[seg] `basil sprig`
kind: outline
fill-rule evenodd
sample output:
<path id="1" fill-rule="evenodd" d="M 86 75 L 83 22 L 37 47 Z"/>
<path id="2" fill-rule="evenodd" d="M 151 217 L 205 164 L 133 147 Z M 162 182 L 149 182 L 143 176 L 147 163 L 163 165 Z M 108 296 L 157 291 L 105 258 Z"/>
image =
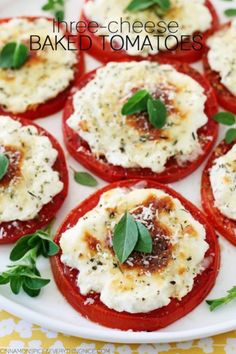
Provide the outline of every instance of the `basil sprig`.
<path id="1" fill-rule="evenodd" d="M 231 126 L 236 124 L 236 119 L 235 115 L 229 112 L 219 112 L 214 116 L 214 120 L 224 125 Z M 236 139 L 236 128 L 231 128 L 226 132 L 225 139 L 226 143 L 229 144 L 233 143 Z"/>
<path id="2" fill-rule="evenodd" d="M 157 15 L 161 16 L 165 14 L 165 12 L 169 10 L 171 8 L 171 4 L 170 0 L 132 0 L 128 6 L 127 6 L 126 10 L 134 12 L 145 10 L 151 7 L 153 7 L 154 11 L 156 11 Z"/>
<path id="3" fill-rule="evenodd" d="M 124 215 L 115 227 L 114 231 L 113 240 L 113 248 L 118 259 L 120 263 L 124 263 L 128 258 L 134 250 L 139 252 L 148 253 L 152 253 L 152 238 L 147 228 L 141 223 L 136 221 L 130 213 L 126 212 Z"/>
<path id="4" fill-rule="evenodd" d="M 164 103 L 159 99 L 153 99 L 151 95 L 150 95 L 148 91 L 143 89 L 138 91 L 127 101 L 122 108 L 121 113 L 124 115 L 129 115 L 142 112 L 147 112 L 148 114 L 150 123 L 156 128 L 160 129 L 164 127 L 166 123 L 167 119 L 167 109 Z"/>
<path id="5" fill-rule="evenodd" d="M 8 170 L 9 165 L 9 161 L 8 157 L 4 154 L 1 153 L 0 156 L 0 182 L 4 176 L 5 176 Z"/>
<path id="6" fill-rule="evenodd" d="M 14 42 L 10 42 L 12 43 L 7 43 L 2 49 L 0 53 L 0 67 L 4 69 L 18 69 L 22 67 L 27 60 L 29 56 L 29 52 L 28 47 L 23 44 Z"/>
<path id="7" fill-rule="evenodd" d="M 48 12 L 49 12 L 54 16 L 56 20 L 61 21 L 63 21 L 65 17 L 65 0 L 48 0 L 47 3 L 42 6 L 42 10 Z"/>
<path id="8" fill-rule="evenodd" d="M 225 297 L 217 298 L 219 299 L 208 300 L 206 301 L 209 306 L 211 311 L 212 311 L 219 307 L 223 305 L 225 305 L 232 301 L 232 300 L 236 299 L 236 286 L 235 286 L 226 292 L 228 293 Z"/>
<path id="9" fill-rule="evenodd" d="M 22 288 L 26 294 L 32 297 L 39 295 L 41 289 L 49 283 L 50 279 L 42 278 L 40 273 L 36 265 L 37 258 L 41 255 L 45 257 L 49 257 L 58 253 L 59 247 L 51 240 L 51 225 L 45 229 L 37 231 L 33 234 L 27 235 L 18 240 L 11 252 L 10 259 L 13 263 L 7 267 L 6 271 L 0 273 L 0 286 L 9 283 L 11 289 L 14 294 L 18 294 Z"/>

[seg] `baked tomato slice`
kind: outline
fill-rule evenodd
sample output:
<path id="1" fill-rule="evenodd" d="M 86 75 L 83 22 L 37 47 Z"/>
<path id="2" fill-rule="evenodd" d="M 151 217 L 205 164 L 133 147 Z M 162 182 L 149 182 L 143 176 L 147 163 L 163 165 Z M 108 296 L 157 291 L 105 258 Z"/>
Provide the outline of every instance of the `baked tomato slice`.
<path id="1" fill-rule="evenodd" d="M 48 137 L 51 143 L 53 148 L 58 151 L 58 156 L 53 166 L 53 170 L 58 172 L 60 177 L 60 181 L 63 182 L 63 189 L 48 203 L 44 205 L 38 213 L 37 217 L 31 220 L 25 221 L 16 220 L 9 222 L 4 222 L 0 223 L 0 244 L 4 244 L 13 243 L 21 237 L 27 234 L 30 234 L 45 227 L 55 216 L 58 211 L 62 205 L 67 195 L 68 191 L 68 171 L 66 166 L 66 162 L 63 150 L 55 138 L 49 133 L 41 127 L 25 119 L 20 118 L 11 116 L 11 118 L 16 120 L 20 122 L 24 126 L 35 126 L 40 134 L 40 135 Z M 0 183 L 4 184 L 9 181 L 15 176 L 11 172 L 12 170 L 14 174 L 15 167 L 10 164 L 8 169 L 9 173 L 6 174 Z"/>
<path id="2" fill-rule="evenodd" d="M 234 144 L 228 144 L 224 141 L 222 141 L 217 148 L 216 148 L 208 161 L 206 166 L 203 172 L 201 186 L 201 191 L 202 205 L 204 210 L 208 217 L 208 219 L 218 232 L 234 245 L 236 246 L 236 221 L 228 218 L 221 213 L 219 209 L 215 207 L 215 201 L 211 185 L 209 174 L 210 170 L 214 163 L 215 159 L 219 158 L 219 157 L 224 155 L 232 148 Z"/>
<path id="3" fill-rule="evenodd" d="M 12 113 L 16 116 L 22 118 L 33 120 L 38 118 L 42 118 L 54 114 L 63 109 L 64 105 L 72 87 L 76 84 L 80 77 L 84 73 L 85 69 L 84 59 L 83 54 L 79 49 L 76 42 L 75 44 L 77 48 L 76 52 L 77 62 L 74 67 L 74 79 L 70 83 L 66 89 L 61 92 L 55 97 L 37 105 L 30 107 L 25 111 L 21 113 L 10 112 L 5 110 L 3 106 L 2 107 L 0 101 L 0 115 L 7 115 Z M 24 16 L 19 18 L 26 19 L 33 22 L 35 20 L 42 18 L 52 22 L 53 25 L 53 19 L 46 17 Z M 5 23 L 10 21 L 14 18 L 4 18 L 0 20 L 0 26 Z M 64 31 L 66 39 L 73 35 L 68 31 Z M 64 30 L 62 24 L 60 27 Z M 31 53 L 32 57 L 34 55 L 32 51 Z"/>
<path id="4" fill-rule="evenodd" d="M 88 48 L 89 44 L 86 36 L 90 37 L 92 44 L 91 48 L 87 52 L 99 61 L 103 63 L 107 63 L 111 61 L 115 61 L 126 60 L 131 57 L 125 50 L 114 51 L 109 45 L 109 43 L 106 44 L 106 48 L 103 50 L 103 39 L 97 36 L 90 31 L 88 29 L 89 24 L 92 20 L 86 17 L 82 10 L 81 19 L 86 25 L 86 29 L 83 35 L 84 40 L 82 40 L 83 48 Z M 201 60 L 204 50 L 201 44 L 197 44 L 191 41 L 192 42 L 182 44 L 180 43 L 177 48 L 172 50 L 166 51 L 162 51 L 156 55 L 149 55 L 147 59 L 152 61 L 156 61 L 160 57 L 164 59 L 170 60 L 174 60 L 188 63 L 192 63 Z M 212 24 L 210 29 L 204 33 L 195 33 L 195 35 L 199 35 L 198 40 L 202 38 L 202 42 L 219 27 L 219 19 L 216 11 L 214 7 L 210 1 L 206 0 L 205 3 L 211 14 L 212 18 Z M 132 56 L 133 60 L 144 60 L 143 56 Z"/>
<path id="5" fill-rule="evenodd" d="M 196 207 L 179 194 L 167 186 L 148 180 L 143 180 L 142 183 L 143 188 L 151 188 L 160 189 L 167 193 L 172 197 L 179 199 L 183 206 L 190 212 L 193 217 L 203 225 L 206 231 L 206 241 L 209 246 L 204 258 L 206 267 L 202 272 L 195 277 L 193 288 L 189 293 L 180 300 L 172 299 L 168 305 L 153 311 L 146 313 L 131 314 L 127 312 L 118 312 L 107 307 L 101 301 L 98 293 L 87 296 L 83 296 L 76 284 L 76 279 L 79 272 L 66 266 L 60 261 L 61 253 L 51 258 L 51 263 L 52 269 L 57 286 L 68 302 L 82 315 L 99 324 L 112 328 L 118 328 L 122 330 L 147 331 L 153 331 L 167 326 L 184 316 L 191 311 L 202 302 L 214 285 L 219 268 L 220 258 L 219 245 L 215 233 L 213 229 L 202 212 Z M 130 180 L 113 183 L 99 190 L 85 200 L 68 215 L 56 235 L 55 242 L 59 244 L 61 236 L 67 229 L 72 227 L 77 223 L 80 218 L 97 205 L 102 194 L 111 189 L 119 187 L 124 188 L 133 188 L 137 183 L 140 187 L 140 181 L 134 180 Z M 87 301 L 89 297 L 89 306 Z"/>
<path id="6" fill-rule="evenodd" d="M 233 95 L 221 82 L 221 78 L 219 72 L 217 72 L 211 69 L 208 59 L 208 54 L 209 48 L 207 47 L 206 46 L 203 57 L 203 62 L 205 74 L 208 80 L 211 84 L 216 94 L 218 102 L 223 108 L 235 114 L 236 114 L 236 96 Z M 221 26 L 220 29 L 221 30 L 225 28 L 230 26 L 230 22 Z"/>
<path id="7" fill-rule="evenodd" d="M 73 95 L 69 97 L 64 109 L 63 118 L 63 131 L 65 144 L 70 154 L 80 163 L 85 167 L 106 181 L 111 182 L 125 179 L 140 178 L 146 178 L 153 179 L 161 183 L 171 183 L 182 179 L 190 174 L 200 166 L 213 147 L 218 135 L 218 124 L 211 118 L 218 112 L 218 105 L 213 90 L 206 80 L 202 76 L 201 74 L 186 64 L 170 62 L 159 58 L 158 61 L 161 64 L 170 64 L 180 72 L 188 75 L 198 82 L 205 90 L 207 98 L 205 105 L 205 113 L 209 119 L 207 124 L 198 131 L 199 140 L 201 145 L 202 153 L 193 161 L 180 165 L 177 163 L 176 159 L 172 158 L 167 162 L 165 170 L 160 173 L 156 173 L 148 168 L 126 168 L 110 164 L 104 159 L 97 159 L 92 153 L 87 143 L 72 129 L 67 125 L 66 121 L 74 113 L 73 102 Z M 84 75 L 76 87 L 78 91 L 88 84 L 89 81 L 93 79 L 96 73 L 96 70 Z"/>

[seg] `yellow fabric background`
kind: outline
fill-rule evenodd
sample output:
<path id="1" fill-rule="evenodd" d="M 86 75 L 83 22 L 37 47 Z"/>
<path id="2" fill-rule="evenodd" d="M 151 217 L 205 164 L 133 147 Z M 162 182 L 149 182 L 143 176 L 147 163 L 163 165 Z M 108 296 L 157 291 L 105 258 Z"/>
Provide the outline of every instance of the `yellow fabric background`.
<path id="1" fill-rule="evenodd" d="M 51 349 L 47 352 L 56 353 L 70 352 L 68 349 L 75 353 L 88 354 L 95 354 L 99 353 L 108 354 L 182 354 L 201 354 L 205 353 L 220 354 L 236 354 L 236 331 L 220 335 L 210 338 L 174 344 L 138 345 L 111 344 L 100 342 L 95 342 L 68 336 L 52 332 L 15 317 L 4 311 L 0 310 L 0 353 L 20 353 L 20 349 L 32 349 L 32 354 L 34 349 Z M 62 350 L 66 349 L 69 351 Z"/>

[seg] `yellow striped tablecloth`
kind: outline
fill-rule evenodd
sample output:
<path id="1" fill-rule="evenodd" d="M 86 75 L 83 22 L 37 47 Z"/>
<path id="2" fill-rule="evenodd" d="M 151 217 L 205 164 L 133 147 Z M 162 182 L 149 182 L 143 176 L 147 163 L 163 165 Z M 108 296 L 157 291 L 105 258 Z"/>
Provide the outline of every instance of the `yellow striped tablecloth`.
<path id="1" fill-rule="evenodd" d="M 62 354 L 65 353 L 92 354 L 130 354 L 134 353 L 141 354 L 185 354 L 183 353 L 198 354 L 208 353 L 217 354 L 236 354 L 236 331 L 220 335 L 210 338 L 174 344 L 141 344 L 135 345 L 113 344 L 101 342 L 96 342 L 68 336 L 58 333 L 52 332 L 37 326 L 15 317 L 7 312 L 0 310 L 0 353 L 35 353 L 44 353 L 43 349 L 47 349 L 45 352 Z"/>

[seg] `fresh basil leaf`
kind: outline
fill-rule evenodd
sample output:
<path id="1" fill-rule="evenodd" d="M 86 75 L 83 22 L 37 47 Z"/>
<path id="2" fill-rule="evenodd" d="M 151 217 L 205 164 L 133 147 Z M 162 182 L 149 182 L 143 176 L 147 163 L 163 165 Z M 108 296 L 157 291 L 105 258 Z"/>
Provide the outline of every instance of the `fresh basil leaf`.
<path id="1" fill-rule="evenodd" d="M 8 170 L 9 166 L 9 161 L 8 157 L 4 154 L 0 154 L 0 180 L 5 176 Z"/>
<path id="2" fill-rule="evenodd" d="M 98 185 L 98 183 L 96 179 L 93 176 L 86 172 L 78 172 L 74 171 L 74 178 L 76 182 L 82 185 L 87 186 L 94 187 Z"/>
<path id="3" fill-rule="evenodd" d="M 236 299 L 236 286 L 234 286 L 234 287 L 226 292 L 229 294 L 224 297 L 216 299 L 206 301 L 209 306 L 210 306 L 210 310 L 212 311 L 219 307 L 223 305 L 225 305 L 235 299 Z"/>
<path id="4" fill-rule="evenodd" d="M 123 107 L 121 112 L 123 116 L 124 115 L 130 115 L 135 113 L 139 113 L 145 111 L 147 111 L 147 103 L 151 96 L 147 90 L 139 90 L 131 97 Z"/>
<path id="5" fill-rule="evenodd" d="M 35 297 L 39 295 L 41 290 L 40 289 L 36 290 L 33 290 L 29 288 L 23 283 L 22 287 L 26 294 L 30 296 L 31 297 Z"/>
<path id="6" fill-rule="evenodd" d="M 220 112 L 216 114 L 213 119 L 218 122 L 225 125 L 230 125 L 228 126 L 235 124 L 236 120 L 234 114 L 233 114 L 229 112 Z"/>
<path id="7" fill-rule="evenodd" d="M 53 15 L 57 21 L 63 21 L 65 16 L 65 1 L 63 0 L 48 0 L 48 2 L 42 6 L 42 10 L 44 11 L 48 11 L 53 14 Z"/>
<path id="8" fill-rule="evenodd" d="M 161 100 L 157 100 L 149 99 L 147 105 L 148 110 L 149 118 L 150 123 L 156 128 L 160 129 L 164 127 L 166 123 L 167 119 L 167 110 L 165 105 Z"/>
<path id="9" fill-rule="evenodd" d="M 56 243 L 50 240 L 48 245 L 48 249 L 47 256 L 50 257 L 55 255 L 59 252 L 60 248 Z"/>
<path id="10" fill-rule="evenodd" d="M 135 251 L 141 252 L 144 253 L 151 253 L 152 251 L 153 244 L 152 242 L 152 238 L 147 228 L 140 222 L 136 222 L 136 223 L 138 230 L 138 241 L 135 247 Z"/>
<path id="11" fill-rule="evenodd" d="M 45 11 L 49 11 L 53 9 L 54 7 L 54 1 L 52 0 L 48 0 L 48 4 L 47 2 L 46 4 L 42 6 L 42 10 Z"/>
<path id="12" fill-rule="evenodd" d="M 236 8 L 231 8 L 224 11 L 224 13 L 225 15 L 229 17 L 233 17 L 236 16 Z"/>
<path id="13" fill-rule="evenodd" d="M 0 67 L 5 69 L 10 68 L 15 69 L 19 69 L 25 63 L 27 59 L 29 54 L 29 50 L 28 49 L 25 45 L 20 43 L 13 42 L 5 45 L 2 50 L 0 54 Z"/>
<path id="14" fill-rule="evenodd" d="M 8 283 L 9 283 L 10 279 L 9 276 L 5 275 L 7 274 L 2 273 L 0 276 L 0 285 L 4 285 Z"/>
<path id="15" fill-rule="evenodd" d="M 10 260 L 13 261 L 17 261 L 22 258 L 24 257 L 24 256 L 31 248 L 28 244 L 28 242 L 32 236 L 33 235 L 26 235 L 28 236 L 24 236 L 17 241 L 10 254 Z"/>
<path id="16" fill-rule="evenodd" d="M 17 43 L 13 56 L 13 60 L 12 65 L 13 69 L 18 69 L 23 66 L 27 59 L 29 55 L 29 51 L 27 47 L 25 45 L 18 43 Z"/>
<path id="17" fill-rule="evenodd" d="M 65 17 L 65 12 L 62 10 L 57 11 L 55 13 L 55 17 L 57 21 L 63 21 Z"/>
<path id="18" fill-rule="evenodd" d="M 229 144 L 233 143 L 236 139 L 236 128 L 232 128 L 228 130 L 225 136 L 225 140 L 227 144 Z"/>
<path id="19" fill-rule="evenodd" d="M 2 49 L 0 55 L 0 67 L 4 69 L 11 68 L 12 68 L 13 59 L 14 53 L 16 47 L 16 43 L 14 42 L 13 42 L 5 45 Z"/>
<path id="20" fill-rule="evenodd" d="M 37 252 L 32 251 L 31 257 L 33 261 L 36 256 L 42 255 L 45 257 L 49 257 L 54 255 L 59 252 L 59 247 L 51 239 L 50 232 L 51 234 L 51 224 L 45 229 L 47 232 L 40 230 L 37 231 L 33 234 L 27 235 L 19 239 L 16 243 L 10 254 L 10 261 L 17 261 L 21 259 L 26 256 L 30 257 L 30 250 L 37 248 Z"/>
<path id="21" fill-rule="evenodd" d="M 116 255 L 120 263 L 124 263 L 133 251 L 138 240 L 138 231 L 135 219 L 134 220 L 133 216 L 126 212 L 117 225 L 115 226 L 113 238 L 113 247 Z"/>
<path id="22" fill-rule="evenodd" d="M 158 5 L 159 5 L 160 8 L 165 11 L 169 10 L 171 8 L 171 4 L 170 0 L 154 0 L 154 3 Z"/>
<path id="23" fill-rule="evenodd" d="M 46 279 L 38 277 L 28 277 L 24 279 L 24 285 L 29 289 L 34 290 L 38 290 L 47 285 L 50 281 L 50 279 Z"/>
<path id="24" fill-rule="evenodd" d="M 19 294 L 20 290 L 22 286 L 22 278 L 12 277 L 14 278 L 11 278 L 10 282 L 10 286 L 12 291 L 15 295 Z"/>
<path id="25" fill-rule="evenodd" d="M 126 10 L 135 12 L 136 11 L 144 10 L 155 4 L 155 1 L 153 0 L 132 0 L 128 6 L 127 6 Z"/>

